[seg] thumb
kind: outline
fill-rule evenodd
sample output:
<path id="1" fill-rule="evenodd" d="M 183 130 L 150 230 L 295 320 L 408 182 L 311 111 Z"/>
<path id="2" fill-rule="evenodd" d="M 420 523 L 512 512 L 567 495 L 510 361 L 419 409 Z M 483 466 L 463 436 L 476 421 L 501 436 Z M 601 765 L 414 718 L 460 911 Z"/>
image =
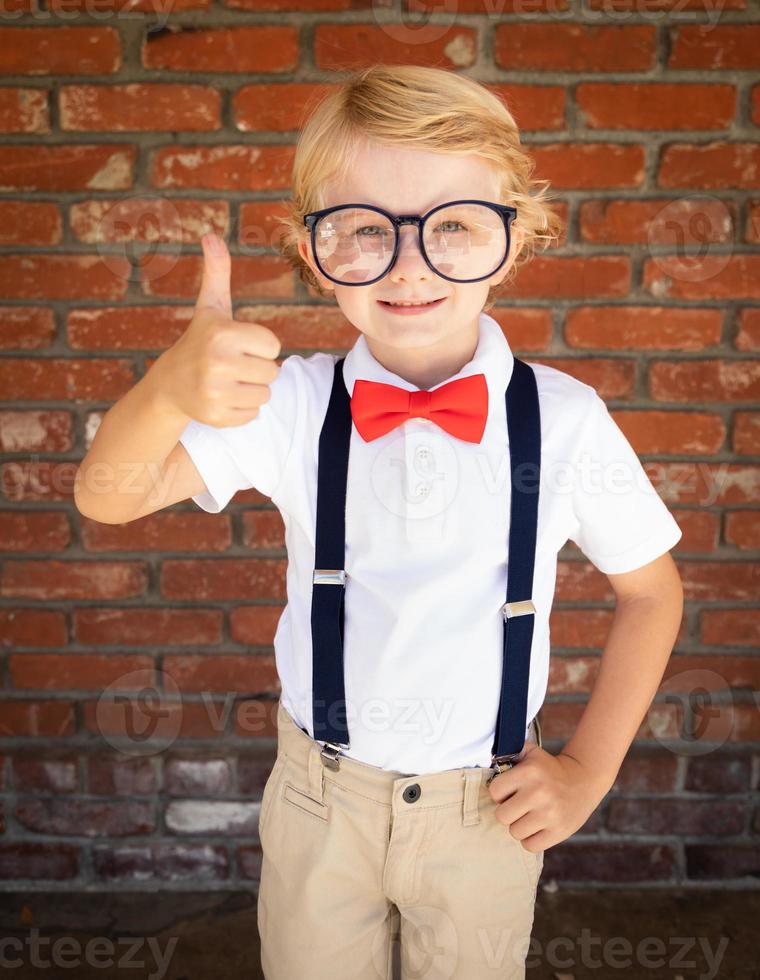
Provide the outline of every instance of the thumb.
<path id="1" fill-rule="evenodd" d="M 204 259 L 202 281 L 195 308 L 212 308 L 232 317 L 231 284 L 231 257 L 224 240 L 214 233 L 207 233 L 201 239 Z"/>

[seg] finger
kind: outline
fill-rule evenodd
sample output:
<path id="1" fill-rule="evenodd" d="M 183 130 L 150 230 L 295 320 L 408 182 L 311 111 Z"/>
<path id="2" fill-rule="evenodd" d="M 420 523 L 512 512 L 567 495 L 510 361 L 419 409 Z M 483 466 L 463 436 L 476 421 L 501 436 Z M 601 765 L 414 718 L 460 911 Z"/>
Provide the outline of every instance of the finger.
<path id="1" fill-rule="evenodd" d="M 208 233 L 200 239 L 203 250 L 203 273 L 201 286 L 196 303 L 196 309 L 204 308 L 215 309 L 230 317 L 232 316 L 231 284 L 231 257 L 225 242 L 215 233 Z"/>

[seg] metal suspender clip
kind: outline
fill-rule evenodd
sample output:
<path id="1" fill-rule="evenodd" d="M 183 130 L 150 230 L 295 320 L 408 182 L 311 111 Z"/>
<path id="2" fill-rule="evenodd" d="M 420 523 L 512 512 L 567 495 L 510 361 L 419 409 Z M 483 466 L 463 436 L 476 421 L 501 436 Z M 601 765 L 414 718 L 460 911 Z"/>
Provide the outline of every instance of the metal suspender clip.
<path id="1" fill-rule="evenodd" d="M 324 584 L 345 585 L 346 573 L 344 569 L 315 569 L 313 573 L 313 583 L 318 584 Z"/>
<path id="2" fill-rule="evenodd" d="M 337 743 L 326 742 L 320 754 L 324 764 L 328 768 L 334 771 L 338 771 L 340 767 L 340 761 L 339 757 L 341 753 L 341 748 Z"/>
<path id="3" fill-rule="evenodd" d="M 500 609 L 505 620 L 512 617 L 533 614 L 536 612 L 535 606 L 531 598 L 524 600 L 509 602 L 505 602 Z"/>

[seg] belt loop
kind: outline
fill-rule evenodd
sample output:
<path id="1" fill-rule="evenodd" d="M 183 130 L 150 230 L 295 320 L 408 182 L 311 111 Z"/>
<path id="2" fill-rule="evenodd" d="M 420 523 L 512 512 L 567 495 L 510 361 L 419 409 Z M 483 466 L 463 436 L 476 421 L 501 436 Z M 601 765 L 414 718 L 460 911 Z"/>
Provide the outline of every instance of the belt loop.
<path id="1" fill-rule="evenodd" d="M 324 769 L 321 756 L 321 746 L 318 742 L 314 742 L 309 749 L 307 761 L 309 791 L 309 795 L 320 803 L 323 803 L 324 777 Z"/>
<path id="2" fill-rule="evenodd" d="M 479 794 L 482 781 L 482 769 L 478 767 L 464 768 L 463 777 L 465 782 L 463 798 L 463 826 L 469 826 L 479 823 L 480 819 L 478 808 Z"/>

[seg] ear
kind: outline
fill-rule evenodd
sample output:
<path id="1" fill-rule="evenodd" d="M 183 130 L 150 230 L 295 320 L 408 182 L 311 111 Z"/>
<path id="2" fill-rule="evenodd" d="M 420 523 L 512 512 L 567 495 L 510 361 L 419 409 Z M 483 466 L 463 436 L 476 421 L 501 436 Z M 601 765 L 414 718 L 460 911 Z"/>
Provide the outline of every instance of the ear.
<path id="1" fill-rule="evenodd" d="M 298 246 L 298 251 L 301 258 L 305 261 L 312 271 L 318 282 L 325 290 L 334 290 L 335 284 L 322 275 L 315 262 L 312 255 L 310 243 L 308 240 L 300 239 Z"/>

